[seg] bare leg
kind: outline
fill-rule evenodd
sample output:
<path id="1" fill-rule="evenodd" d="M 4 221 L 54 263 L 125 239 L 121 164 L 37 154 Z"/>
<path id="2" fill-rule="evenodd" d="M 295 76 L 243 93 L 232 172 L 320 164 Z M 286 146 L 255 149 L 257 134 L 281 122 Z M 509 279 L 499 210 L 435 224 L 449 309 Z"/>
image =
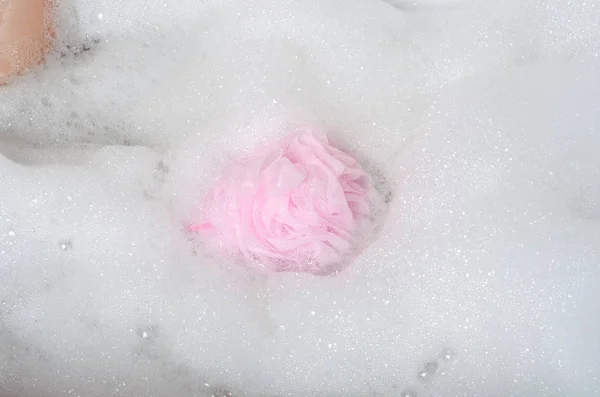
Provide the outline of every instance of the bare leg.
<path id="1" fill-rule="evenodd" d="M 0 0 L 0 85 L 9 81 L 11 77 L 21 74 L 40 63 L 51 42 L 51 0 Z"/>

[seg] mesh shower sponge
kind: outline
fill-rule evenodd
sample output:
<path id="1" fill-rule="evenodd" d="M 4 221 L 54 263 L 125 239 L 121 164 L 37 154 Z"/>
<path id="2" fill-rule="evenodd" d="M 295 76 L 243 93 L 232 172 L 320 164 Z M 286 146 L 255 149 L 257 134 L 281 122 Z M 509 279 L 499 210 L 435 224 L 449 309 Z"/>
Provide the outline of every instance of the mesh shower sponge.
<path id="1" fill-rule="evenodd" d="M 369 197 L 373 190 L 372 180 L 355 159 L 348 154 L 330 145 L 326 137 L 305 128 L 293 134 L 281 142 L 258 148 L 248 156 L 229 165 L 208 195 L 200 212 L 199 221 L 189 226 L 190 230 L 199 233 L 206 245 L 220 251 L 240 256 L 247 264 L 269 271 L 278 272 L 282 271 L 305 272 L 321 275 L 329 274 L 345 267 L 357 249 L 362 231 L 368 226 L 371 207 Z"/>

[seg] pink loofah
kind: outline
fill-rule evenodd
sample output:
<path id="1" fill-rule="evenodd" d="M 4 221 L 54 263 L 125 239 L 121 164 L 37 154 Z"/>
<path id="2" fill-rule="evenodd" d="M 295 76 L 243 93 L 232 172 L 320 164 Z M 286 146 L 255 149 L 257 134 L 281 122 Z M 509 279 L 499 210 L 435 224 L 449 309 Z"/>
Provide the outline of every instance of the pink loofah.
<path id="1" fill-rule="evenodd" d="M 372 209 L 368 197 L 373 188 L 371 179 L 354 158 L 330 145 L 325 137 L 318 137 L 310 131 L 305 130 L 290 137 L 278 144 L 258 149 L 249 156 L 230 165 L 208 197 L 201 213 L 201 222 L 189 226 L 190 230 L 199 232 L 208 245 L 230 252 L 241 254 L 247 263 L 269 271 L 288 271 L 326 274 L 342 269 L 357 248 L 357 239 Z"/>

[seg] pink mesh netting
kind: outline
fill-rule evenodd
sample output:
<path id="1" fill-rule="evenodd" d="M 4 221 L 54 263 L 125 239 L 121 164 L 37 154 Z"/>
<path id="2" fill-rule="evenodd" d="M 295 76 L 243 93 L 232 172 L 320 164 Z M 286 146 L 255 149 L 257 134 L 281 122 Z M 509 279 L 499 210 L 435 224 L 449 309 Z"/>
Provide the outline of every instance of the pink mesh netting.
<path id="1" fill-rule="evenodd" d="M 247 157 L 234 162 L 227 168 L 204 202 L 198 221 L 190 226 L 190 230 L 198 232 L 206 244 L 219 250 L 241 255 L 248 264 L 270 271 L 288 271 L 327 274 L 342 269 L 355 251 L 361 228 L 372 210 L 368 197 L 373 188 L 372 180 L 354 158 L 329 144 L 327 138 L 305 129 L 278 143 L 257 149 Z"/>

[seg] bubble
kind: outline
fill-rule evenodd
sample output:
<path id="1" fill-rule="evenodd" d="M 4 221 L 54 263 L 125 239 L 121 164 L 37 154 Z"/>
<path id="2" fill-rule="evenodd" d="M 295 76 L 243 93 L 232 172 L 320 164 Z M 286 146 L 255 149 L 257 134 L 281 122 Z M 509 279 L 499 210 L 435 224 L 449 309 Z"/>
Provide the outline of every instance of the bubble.
<path id="1" fill-rule="evenodd" d="M 400 397 L 418 397 L 418 394 L 412 389 L 405 389 L 400 393 Z"/>
<path id="2" fill-rule="evenodd" d="M 156 325 L 151 325 L 149 327 L 137 330 L 137 335 L 141 338 L 146 341 L 150 341 L 151 342 L 155 340 L 158 335 L 159 331 L 159 327 Z"/>
<path id="3" fill-rule="evenodd" d="M 228 389 L 222 388 L 220 387 L 211 392 L 211 397 L 233 397 L 233 394 Z"/>
<path id="4" fill-rule="evenodd" d="M 430 361 L 432 362 L 427 362 L 423 367 L 418 373 L 418 378 L 422 380 L 427 380 L 431 379 L 434 374 L 436 373 L 439 368 L 439 365 L 437 361 Z"/>
<path id="5" fill-rule="evenodd" d="M 68 77 L 69 82 L 70 82 L 74 85 L 80 85 L 82 82 L 82 77 L 76 73 L 71 73 Z"/>
<path id="6" fill-rule="evenodd" d="M 444 361 L 448 362 L 454 360 L 456 354 L 453 350 L 446 348 L 441 352 L 441 357 Z"/>
<path id="7" fill-rule="evenodd" d="M 64 251 L 68 251 L 72 249 L 73 245 L 71 239 L 65 239 L 67 240 L 63 240 L 59 241 L 59 247 Z"/>

